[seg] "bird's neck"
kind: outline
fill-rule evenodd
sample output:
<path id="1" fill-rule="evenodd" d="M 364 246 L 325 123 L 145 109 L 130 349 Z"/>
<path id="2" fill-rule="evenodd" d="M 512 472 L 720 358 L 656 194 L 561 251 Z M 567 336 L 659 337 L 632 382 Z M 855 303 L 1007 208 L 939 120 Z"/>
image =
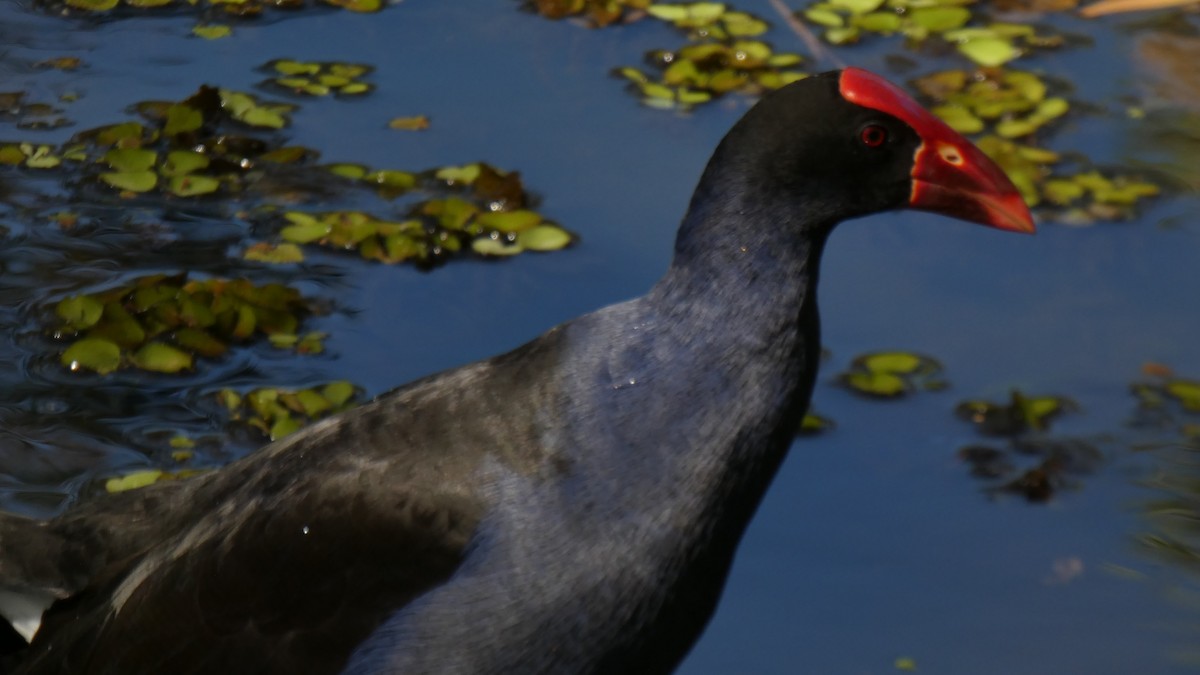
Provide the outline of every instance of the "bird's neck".
<path id="1" fill-rule="evenodd" d="M 723 360 L 739 357 L 722 351 L 732 340 L 747 348 L 740 358 L 787 359 L 785 352 L 794 351 L 798 340 L 818 337 L 816 298 L 820 258 L 833 221 L 801 199 L 738 182 L 739 178 L 714 172 L 710 166 L 701 181 L 678 233 L 674 259 L 667 273 L 646 298 L 658 313 L 672 319 L 672 330 L 689 333 L 687 342 L 698 345 L 710 344 L 719 350 L 708 357 Z"/>
<path id="2" fill-rule="evenodd" d="M 687 457 L 695 481 L 724 484 L 713 492 L 739 503 L 720 506 L 736 521 L 748 520 L 777 468 L 808 405 L 819 359 L 819 325 L 816 294 L 821 253 L 832 222 L 823 222 L 824 214 L 807 210 L 802 202 L 786 194 L 773 194 L 714 176 L 711 167 L 700 184 L 680 231 L 672 267 L 646 299 L 679 350 L 672 377 L 679 383 L 676 399 L 684 408 L 678 411 L 694 430 L 681 430 Z"/>

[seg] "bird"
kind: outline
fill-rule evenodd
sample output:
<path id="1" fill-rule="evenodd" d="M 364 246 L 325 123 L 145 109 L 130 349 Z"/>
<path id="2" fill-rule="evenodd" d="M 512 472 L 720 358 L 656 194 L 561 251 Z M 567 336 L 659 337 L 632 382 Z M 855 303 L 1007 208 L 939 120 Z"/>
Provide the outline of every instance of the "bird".
<path id="1" fill-rule="evenodd" d="M 30 642 L 6 658 L 18 675 L 167 673 L 526 674 L 670 673 L 679 665 L 713 614 L 739 541 L 779 467 L 810 401 L 820 352 L 817 288 L 822 251 L 834 226 L 849 219 L 900 209 L 924 210 L 1003 230 L 1033 234 L 1035 221 L 1018 191 L 994 161 L 889 81 L 867 70 L 851 67 L 803 79 L 761 97 L 721 140 L 704 170 L 681 223 L 669 269 L 644 295 L 576 318 L 507 353 L 419 379 L 272 443 L 204 476 L 84 500 L 49 520 L 0 515 L 0 611 Z"/>

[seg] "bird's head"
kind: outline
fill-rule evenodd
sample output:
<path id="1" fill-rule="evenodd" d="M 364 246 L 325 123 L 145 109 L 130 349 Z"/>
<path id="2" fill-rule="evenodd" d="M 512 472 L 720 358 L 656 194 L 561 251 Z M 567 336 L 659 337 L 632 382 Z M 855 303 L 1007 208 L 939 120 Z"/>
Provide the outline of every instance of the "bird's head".
<path id="1" fill-rule="evenodd" d="M 794 199 L 818 220 L 823 212 L 830 224 L 845 218 L 901 208 L 921 209 L 1009 231 L 1032 233 L 1036 227 L 1020 194 L 1002 170 L 980 150 L 886 79 L 856 67 L 803 79 L 768 95 L 739 121 L 722 142 L 709 167 L 728 177 L 737 176 L 743 190 L 775 199 Z"/>

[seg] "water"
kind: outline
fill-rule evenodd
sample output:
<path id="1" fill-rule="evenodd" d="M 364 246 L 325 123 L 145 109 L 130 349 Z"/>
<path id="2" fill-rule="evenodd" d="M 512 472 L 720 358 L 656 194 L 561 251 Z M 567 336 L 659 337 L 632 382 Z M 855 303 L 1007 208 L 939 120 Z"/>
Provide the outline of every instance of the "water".
<path id="1" fill-rule="evenodd" d="M 1169 466 L 1160 454 L 1129 449 L 1144 434 L 1127 428 L 1136 406 L 1127 389 L 1147 361 L 1167 364 L 1181 375 L 1200 379 L 1197 197 L 1186 189 L 1147 208 L 1138 220 L 1080 229 L 1045 223 L 1037 237 L 1018 237 L 916 214 L 879 216 L 843 225 L 829 243 L 821 289 L 825 344 L 831 351 L 813 401 L 839 424 L 833 432 L 798 441 L 744 541 L 718 613 L 681 673 L 894 673 L 894 659 L 910 656 L 925 673 L 1165 673 L 1195 670 L 1198 614 L 1196 571 L 1149 556 L 1134 537 L 1155 528 L 1140 507 L 1160 495 L 1141 484 Z M 109 380 L 71 378 L 58 370 L 37 327 L 38 308 L 51 299 L 151 272 L 188 268 L 213 275 L 250 270 L 224 258 L 245 235 L 245 226 L 210 214 L 159 215 L 111 208 L 81 233 L 58 233 L 8 207 L 33 186 L 45 191 L 48 210 L 71 194 L 52 177 L 30 183 L 5 170 L 0 224 L 9 229 L 0 252 L 1 392 L 0 497 L 5 508 L 47 513 L 106 474 L 166 462 L 165 434 L 219 432 L 222 418 L 203 400 L 219 386 L 301 385 L 347 377 L 374 394 L 416 377 L 503 351 L 570 317 L 643 292 L 666 267 L 676 225 L 709 151 L 747 104 L 736 99 L 684 116 L 639 108 L 606 73 L 610 67 L 640 63 L 642 51 L 680 43 L 667 28 L 646 23 L 596 32 L 517 12 L 515 2 L 409 0 L 374 16 L 316 11 L 238 25 L 232 38 L 211 42 L 185 37 L 193 21 L 176 15 L 89 23 L 49 17 L 17 2 L 0 2 L 0 92 L 19 89 L 63 109 L 75 127 L 31 132 L 0 121 L 0 139 L 60 143 L 78 130 L 126 119 L 125 107 L 143 99 L 179 100 L 204 82 L 247 91 L 264 76 L 253 68 L 278 57 L 372 63 L 377 91 L 364 101 L 304 100 L 287 137 L 322 153 L 323 160 L 412 169 L 482 160 L 520 171 L 547 215 L 581 234 L 582 244 L 566 252 L 487 263 L 462 261 L 428 273 L 318 253 L 299 271 L 254 272 L 260 280 L 279 278 L 332 301 L 338 310 L 311 325 L 330 334 L 326 356 L 302 359 L 255 348 L 181 379 L 123 374 Z M 986 495 L 954 453 L 980 438 L 951 411 L 964 398 L 1004 399 L 1011 389 L 1072 396 L 1083 410 L 1056 423 L 1055 435 L 1093 439 L 1107 455 L 1100 469 L 1045 505 Z M 1050 145 L 1059 150 L 1084 150 L 1101 163 L 1188 163 L 1171 145 L 1149 145 L 1155 129 L 1124 114 L 1132 96 L 1141 105 L 1181 109 L 1149 86 L 1145 64 L 1132 58 L 1145 31 L 1117 31 L 1122 19 L 1093 22 L 1059 16 L 1054 24 L 1093 37 L 1094 45 L 1035 56 L 1020 65 L 1074 79 L 1075 96 L 1099 105 L 1097 114 L 1073 117 Z M 863 401 L 831 381 L 860 352 L 899 347 L 938 357 L 952 386 L 897 402 Z M 849 63 L 882 70 L 890 44 L 838 52 Z M 28 64 L 65 53 L 84 57 L 86 68 L 73 72 L 33 70 Z M 388 118 L 428 114 L 434 126 L 423 134 L 387 131 Z M 217 465 L 247 448 L 246 443 L 201 448 L 201 459 Z M 769 36 L 781 49 L 802 49 L 792 36 L 779 29 Z M 741 2 L 738 7 L 770 17 L 766 2 Z M 926 59 L 925 68 L 948 67 L 950 60 Z M 80 94 L 73 103 L 54 102 L 67 91 Z"/>

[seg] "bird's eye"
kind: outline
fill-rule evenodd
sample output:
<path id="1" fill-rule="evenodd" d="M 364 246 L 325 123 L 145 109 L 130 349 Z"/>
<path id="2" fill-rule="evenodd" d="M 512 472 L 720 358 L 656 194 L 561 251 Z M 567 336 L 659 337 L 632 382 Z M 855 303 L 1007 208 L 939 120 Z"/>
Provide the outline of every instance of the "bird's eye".
<path id="1" fill-rule="evenodd" d="M 882 126 L 875 124 L 869 124 L 861 129 L 859 136 L 862 143 L 867 147 L 876 148 L 881 146 L 887 141 L 888 135 L 887 130 Z"/>

